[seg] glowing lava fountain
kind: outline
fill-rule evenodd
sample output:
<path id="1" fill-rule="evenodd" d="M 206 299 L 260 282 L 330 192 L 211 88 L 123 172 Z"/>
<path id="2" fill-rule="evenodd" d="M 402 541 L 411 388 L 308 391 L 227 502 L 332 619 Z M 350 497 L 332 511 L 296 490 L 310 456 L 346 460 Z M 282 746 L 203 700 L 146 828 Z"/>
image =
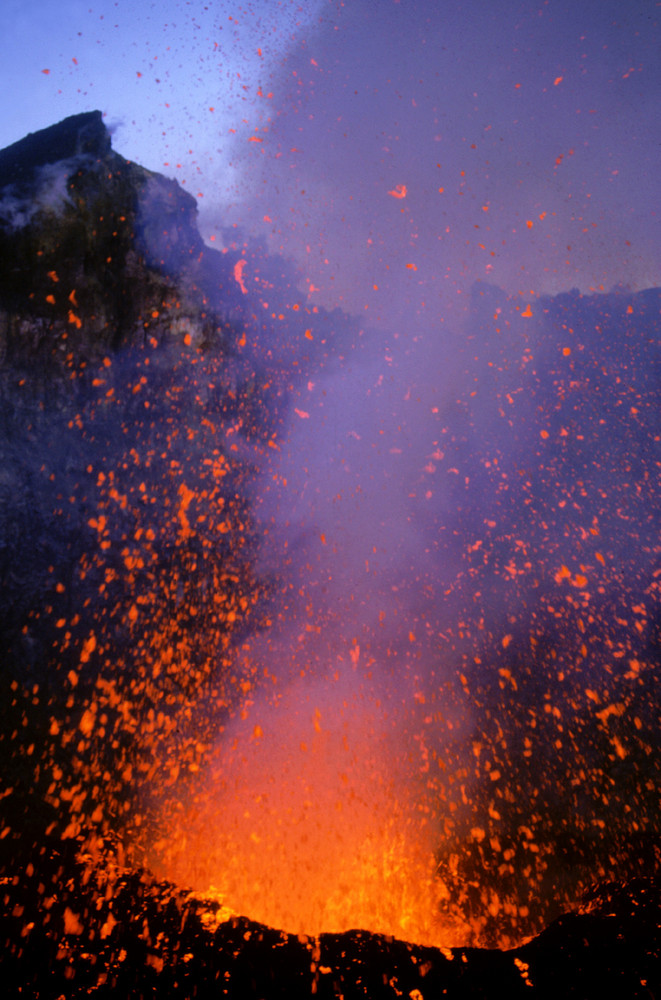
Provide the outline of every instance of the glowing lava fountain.
<path id="1" fill-rule="evenodd" d="M 360 928 L 426 944 L 449 946 L 467 939 L 466 923 L 458 916 L 453 924 L 439 914 L 439 902 L 449 894 L 436 874 L 433 828 L 421 810 L 409 758 L 393 748 L 403 742 L 393 739 L 396 719 L 353 669 L 321 680 L 301 679 L 270 705 L 253 706 L 227 728 L 211 762 L 185 796 L 170 799 L 161 814 L 162 835 L 154 844 L 148 862 L 158 874 L 221 899 L 236 912 L 290 932 L 311 935 Z"/>

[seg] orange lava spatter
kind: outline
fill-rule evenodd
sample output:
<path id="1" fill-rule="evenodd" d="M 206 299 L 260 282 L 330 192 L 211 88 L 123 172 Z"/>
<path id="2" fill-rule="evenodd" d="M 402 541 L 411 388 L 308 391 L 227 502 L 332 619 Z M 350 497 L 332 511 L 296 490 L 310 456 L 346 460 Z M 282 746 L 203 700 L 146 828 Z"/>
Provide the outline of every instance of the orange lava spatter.
<path id="1" fill-rule="evenodd" d="M 361 928 L 407 940 L 447 947 L 465 942 L 472 934 L 460 912 L 441 914 L 440 903 L 449 892 L 437 875 L 431 826 L 425 824 L 412 797 L 414 785 L 402 760 L 393 753 L 392 721 L 364 694 L 353 674 L 347 682 L 333 678 L 293 685 L 275 706 L 254 708 L 225 731 L 223 741 L 184 799 L 169 799 L 161 810 L 157 827 L 160 834 L 146 854 L 153 871 L 222 901 L 231 911 L 250 914 L 253 919 L 294 933 L 312 935 Z"/>

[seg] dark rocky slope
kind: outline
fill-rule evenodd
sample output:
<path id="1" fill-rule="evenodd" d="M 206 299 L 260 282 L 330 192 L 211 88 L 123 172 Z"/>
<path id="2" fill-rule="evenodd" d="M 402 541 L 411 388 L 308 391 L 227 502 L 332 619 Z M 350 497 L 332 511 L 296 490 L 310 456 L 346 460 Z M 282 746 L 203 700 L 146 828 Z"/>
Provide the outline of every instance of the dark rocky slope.
<path id="1" fill-rule="evenodd" d="M 374 1000 L 391 1000 L 396 997 L 497 1000 L 504 996 L 532 1000 L 557 1000 L 558 996 L 584 1000 L 657 998 L 660 963 L 658 932 L 661 910 L 658 887 L 645 878 L 626 886 L 605 885 L 579 912 L 561 917 L 531 942 L 510 951 L 462 948 L 440 951 L 360 931 L 310 938 L 288 935 L 241 917 L 224 918 L 217 903 L 207 903 L 166 883 L 155 883 L 146 873 L 119 869 L 109 853 L 103 866 L 68 861 L 52 853 L 1 886 L 3 905 L 0 927 L 4 997 L 31 996 L 51 1000 L 64 996 L 205 998 L 228 997 L 234 1000 L 317 997 Z"/>

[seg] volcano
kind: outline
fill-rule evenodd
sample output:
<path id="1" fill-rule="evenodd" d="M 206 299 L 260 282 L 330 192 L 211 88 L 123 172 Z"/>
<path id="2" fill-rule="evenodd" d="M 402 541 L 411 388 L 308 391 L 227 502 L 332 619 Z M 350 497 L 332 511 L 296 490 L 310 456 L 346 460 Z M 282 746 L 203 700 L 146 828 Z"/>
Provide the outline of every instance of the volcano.
<path id="1" fill-rule="evenodd" d="M 179 185 L 118 155 L 99 111 L 70 117 L 0 152 L 0 648 L 0 847 L 3 973 L 10 995 L 431 997 L 654 996 L 659 977 L 658 801 L 659 535 L 661 289 L 521 298 L 484 283 L 474 284 L 462 328 L 408 337 L 365 327 L 357 317 L 309 304 L 295 266 L 255 238 L 230 232 L 221 251 L 206 245 L 196 227 L 196 202 Z"/>

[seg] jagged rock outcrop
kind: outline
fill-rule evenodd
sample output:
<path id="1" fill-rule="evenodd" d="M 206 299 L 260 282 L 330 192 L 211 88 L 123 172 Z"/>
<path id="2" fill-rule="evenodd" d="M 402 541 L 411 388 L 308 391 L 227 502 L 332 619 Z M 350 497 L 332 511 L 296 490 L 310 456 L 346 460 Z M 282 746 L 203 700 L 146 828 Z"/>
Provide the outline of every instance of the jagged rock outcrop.
<path id="1" fill-rule="evenodd" d="M 196 225 L 196 201 L 175 182 L 130 162 L 114 151 L 100 111 L 75 115 L 59 124 L 30 135 L 0 153 L 0 333 L 0 355 L 12 364 L 77 363 L 84 358 L 99 358 L 110 350 L 144 343 L 147 337 L 162 340 L 186 338 L 197 346 L 221 341 L 222 320 L 206 306 L 199 283 L 204 255 L 213 256 L 219 281 L 222 275 L 220 254 L 206 250 Z"/>
<path id="2" fill-rule="evenodd" d="M 214 998 L 222 994 L 240 1000 L 297 1000 L 301 998 L 387 1000 L 399 996 L 422 1000 L 441 996 L 461 1000 L 499 1000 L 504 996 L 526 1000 L 556 1000 L 560 997 L 595 1000 L 608 996 L 629 1000 L 655 998 L 660 969 L 658 930 L 661 910 L 658 886 L 644 877 L 626 886 L 605 886 L 600 897 L 579 912 L 560 917 L 537 938 L 513 950 L 462 948 L 440 950 L 358 930 L 310 937 L 287 934 L 239 916 L 230 916 L 218 901 L 210 901 L 164 882 L 158 883 L 145 872 L 122 869 L 111 853 L 103 866 L 88 858 L 72 863 L 55 854 L 42 858 L 4 888 L 5 905 L 0 920 L 4 995 L 52 998 L 90 995 L 112 998 L 155 995 L 170 998 Z M 70 877 L 64 885 L 60 873 L 64 864 Z"/>

